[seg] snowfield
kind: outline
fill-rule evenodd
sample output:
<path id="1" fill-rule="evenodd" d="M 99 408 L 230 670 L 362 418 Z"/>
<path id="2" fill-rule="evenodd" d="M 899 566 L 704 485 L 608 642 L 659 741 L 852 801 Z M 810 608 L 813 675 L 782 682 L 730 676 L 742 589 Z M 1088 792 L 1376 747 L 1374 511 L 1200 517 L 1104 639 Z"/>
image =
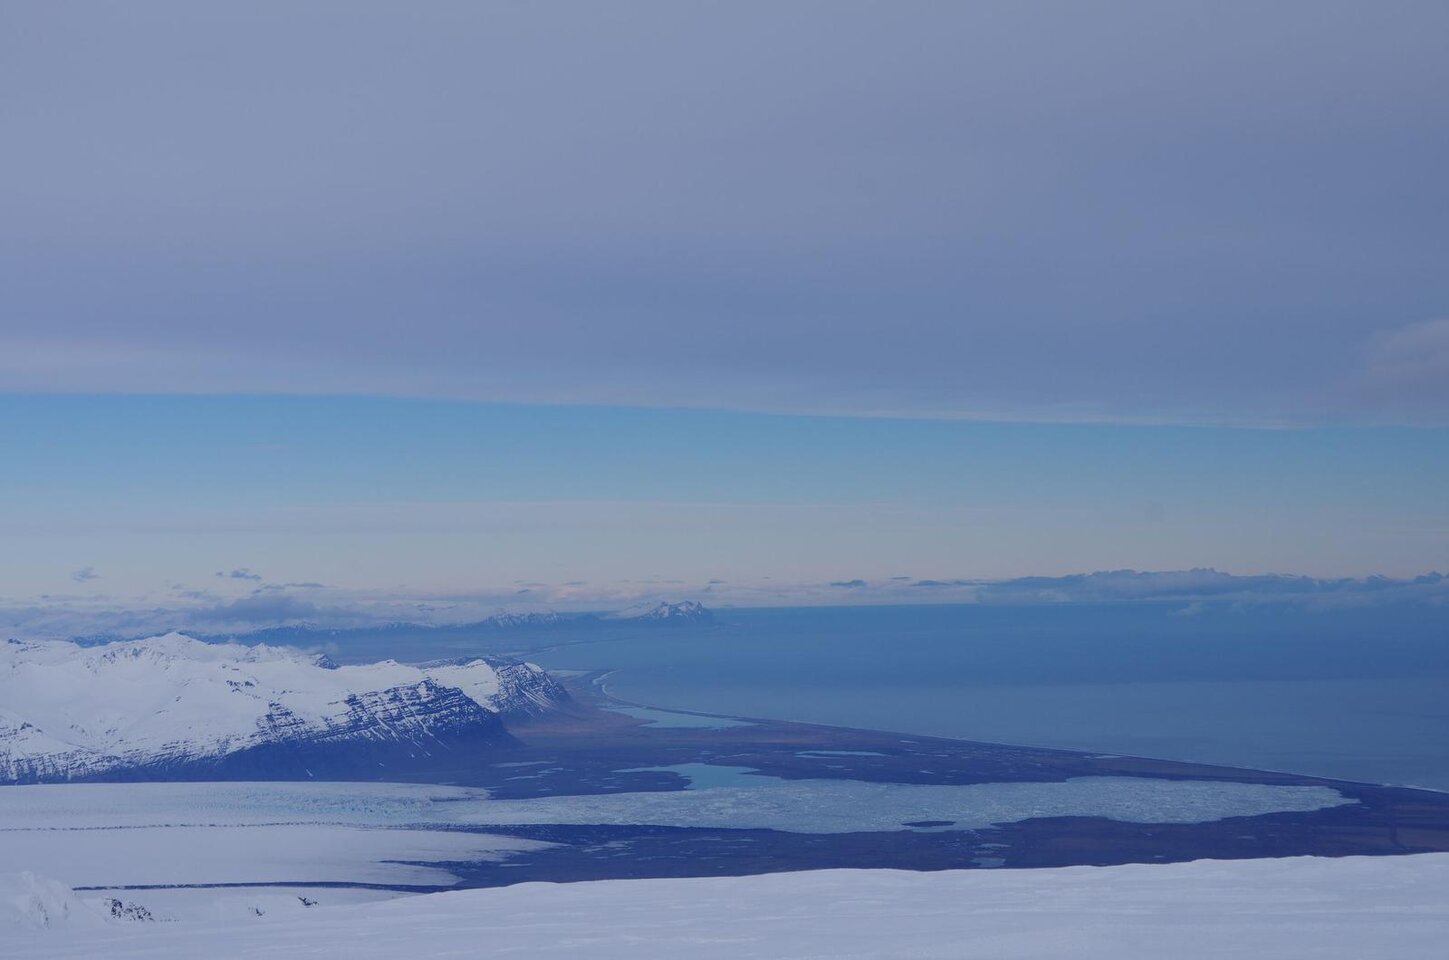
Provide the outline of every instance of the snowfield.
<path id="1" fill-rule="evenodd" d="M 923 960 L 1201 960 L 1237 957 L 1279 960 L 1442 960 L 1449 937 L 1449 853 L 1403 857 L 1192 862 L 1183 864 L 927 873 L 839 870 L 734 878 L 542 884 L 413 896 L 382 902 L 295 910 L 237 921 L 161 923 L 69 920 L 41 929 L 19 914 L 11 893 L 37 884 L 0 883 L 0 957 L 142 960 L 206 958 L 346 957 L 352 959 L 511 957 L 609 960 L 686 957 L 695 960 L 919 958 Z M 54 908 L 65 894 L 47 888 L 42 897 Z"/>
<path id="2" fill-rule="evenodd" d="M 0 874 L 0 943 L 27 930 L 43 929 L 98 928 L 105 925 L 105 915 L 97 908 L 85 903 L 68 886 L 53 879 L 26 871 L 17 873 Z"/>

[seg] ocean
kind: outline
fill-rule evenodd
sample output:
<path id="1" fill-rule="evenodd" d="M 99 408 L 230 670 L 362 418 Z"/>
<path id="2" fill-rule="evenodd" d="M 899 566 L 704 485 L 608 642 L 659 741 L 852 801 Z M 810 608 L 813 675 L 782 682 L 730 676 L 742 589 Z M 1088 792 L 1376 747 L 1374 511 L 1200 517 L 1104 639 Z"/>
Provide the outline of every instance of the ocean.
<path id="1" fill-rule="evenodd" d="M 1162 602 L 1018 606 L 966 605 L 746 609 L 717 611 L 717 623 L 703 628 L 640 628 L 532 649 L 529 658 L 551 669 L 608 670 L 607 690 L 620 698 L 653 707 L 828 724 L 1006 743 L 1202 762 L 1449 790 L 1449 610 L 1417 604 L 1312 611 L 1286 605 L 1201 607 Z"/>

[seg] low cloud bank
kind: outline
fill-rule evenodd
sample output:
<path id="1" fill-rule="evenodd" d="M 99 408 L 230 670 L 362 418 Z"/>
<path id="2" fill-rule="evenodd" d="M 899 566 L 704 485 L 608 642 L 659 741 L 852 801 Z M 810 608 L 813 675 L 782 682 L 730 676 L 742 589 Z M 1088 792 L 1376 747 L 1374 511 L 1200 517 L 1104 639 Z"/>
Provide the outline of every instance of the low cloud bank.
<path id="1" fill-rule="evenodd" d="M 1449 607 L 1449 576 L 1434 572 L 1408 579 L 1380 577 L 1330 579 L 1276 574 L 1239 576 L 1209 568 L 1174 571 L 1113 570 L 1053 577 L 1027 577 L 1005 580 L 893 577 L 877 580 L 858 577 L 813 584 L 787 584 L 764 580 L 754 583 L 711 581 L 695 584 L 675 580 L 588 585 L 575 581 L 561 585 L 532 584 L 523 596 L 515 585 L 454 594 L 347 590 L 318 583 L 261 584 L 237 596 L 173 583 L 164 593 L 134 598 L 79 593 L 22 599 L 0 598 L 0 636 L 24 638 L 125 638 L 180 630 L 212 635 L 241 636 L 277 627 L 299 627 L 323 631 L 390 627 L 445 627 L 479 622 L 499 613 L 606 612 L 641 604 L 705 597 L 712 607 L 870 604 L 969 603 L 999 605 L 1098 603 L 1156 603 L 1174 606 L 1177 613 L 1274 606 L 1312 612 L 1394 605 Z"/>
<path id="2" fill-rule="evenodd" d="M 978 598 L 983 602 L 1090 602 L 1175 599 L 1194 600 L 1212 599 L 1269 602 L 1355 597 L 1370 600 L 1449 599 L 1449 579 L 1436 572 L 1406 580 L 1381 577 L 1325 579 L 1296 575 L 1267 575 L 1237 576 L 1206 567 L 1182 571 L 1144 572 L 1129 570 L 1106 571 L 1058 577 L 1028 577 L 982 585 Z"/>

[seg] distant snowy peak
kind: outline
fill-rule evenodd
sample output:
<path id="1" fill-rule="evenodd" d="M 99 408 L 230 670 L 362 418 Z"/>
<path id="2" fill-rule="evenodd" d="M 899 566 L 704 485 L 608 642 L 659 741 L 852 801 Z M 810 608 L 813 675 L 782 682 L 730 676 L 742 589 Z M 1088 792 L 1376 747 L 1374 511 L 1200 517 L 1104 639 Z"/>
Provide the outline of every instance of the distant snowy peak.
<path id="1" fill-rule="evenodd" d="M 672 623 L 709 623 L 715 616 L 696 599 L 686 599 L 678 604 L 670 604 L 664 602 L 632 616 L 628 620 L 665 621 Z"/>
<path id="2" fill-rule="evenodd" d="M 662 601 L 654 605 L 641 604 L 607 615 L 606 620 L 615 623 L 622 622 L 640 624 L 672 624 L 713 623 L 715 614 L 695 599 L 686 599 L 676 604 Z"/>
<path id="3" fill-rule="evenodd" d="M 480 658 L 411 667 L 394 661 L 344 666 L 294 648 L 205 643 L 176 633 L 88 648 L 66 642 L 0 643 L 0 782 L 49 782 L 79 779 L 236 779 L 323 776 L 374 779 L 436 758 L 510 740 L 502 718 L 540 712 L 568 698 L 556 682 L 537 666 Z"/>

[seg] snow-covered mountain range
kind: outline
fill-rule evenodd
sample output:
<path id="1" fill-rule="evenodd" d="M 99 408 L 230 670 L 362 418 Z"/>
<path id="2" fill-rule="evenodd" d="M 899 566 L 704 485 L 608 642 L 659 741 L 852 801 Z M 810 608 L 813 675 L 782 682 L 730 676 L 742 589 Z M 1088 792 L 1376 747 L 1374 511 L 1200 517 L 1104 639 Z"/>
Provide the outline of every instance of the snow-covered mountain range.
<path id="1" fill-rule="evenodd" d="M 482 658 L 417 665 L 386 662 L 340 667 L 326 657 L 283 647 L 207 643 L 176 633 L 86 648 L 70 642 L 0 642 L 0 783 L 31 783 L 73 780 L 310 778 L 375 779 L 405 774 L 408 769 L 450 755 L 463 755 L 510 740 L 502 720 L 511 715 L 537 713 L 568 698 L 559 685 L 537 666 Z"/>
<path id="2" fill-rule="evenodd" d="M 501 611 L 476 624 L 480 628 L 503 630 L 555 627 L 568 621 L 554 611 L 520 613 Z"/>
<path id="3" fill-rule="evenodd" d="M 476 629 L 516 630 L 545 629 L 559 627 L 585 628 L 592 625 L 621 625 L 667 623 L 671 624 L 708 623 L 714 621 L 714 614 L 699 601 L 685 600 L 677 602 L 663 601 L 652 604 L 637 604 L 614 612 L 561 615 L 555 612 L 543 612 L 517 613 L 502 611 L 470 626 Z"/>

